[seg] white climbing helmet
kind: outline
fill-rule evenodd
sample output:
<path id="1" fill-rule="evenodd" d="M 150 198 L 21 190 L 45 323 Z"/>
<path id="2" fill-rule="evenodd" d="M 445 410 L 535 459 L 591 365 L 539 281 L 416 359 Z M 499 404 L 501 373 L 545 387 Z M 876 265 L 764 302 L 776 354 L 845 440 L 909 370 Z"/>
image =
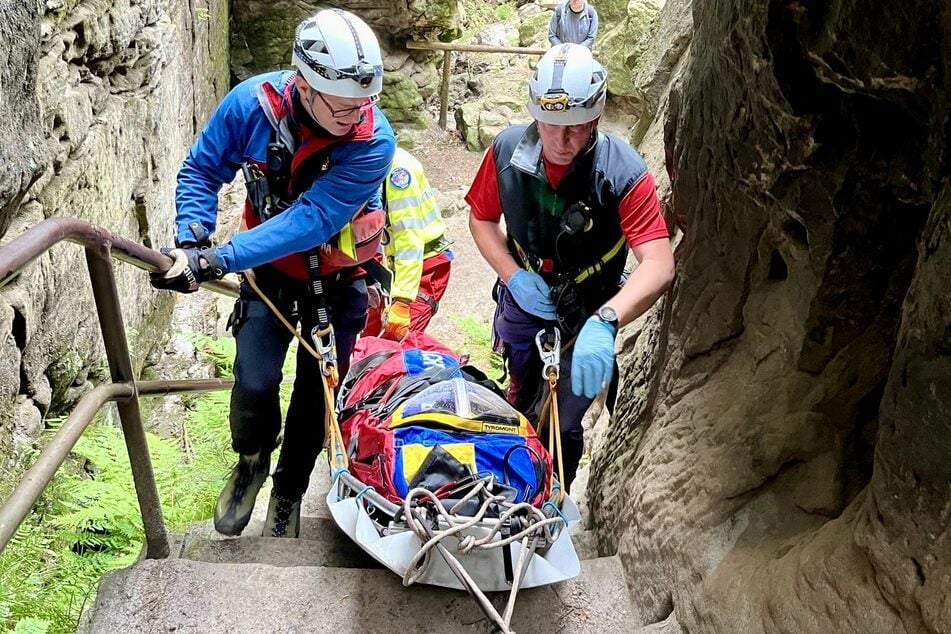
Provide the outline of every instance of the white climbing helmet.
<path id="1" fill-rule="evenodd" d="M 292 63 L 311 87 L 324 94 L 342 97 L 372 97 L 379 94 L 382 89 L 383 65 L 379 44 L 373 32 L 361 19 L 350 13 L 339 9 L 327 9 L 300 23 L 295 33 Z"/>
<path id="2" fill-rule="evenodd" d="M 594 60 L 591 52 L 587 47 L 576 44 L 566 43 L 549 49 L 538 63 L 535 73 L 529 82 L 529 98 L 528 107 L 531 114 L 537 121 L 554 125 L 575 125 L 590 122 L 601 115 L 605 106 L 607 72 L 601 64 Z"/>

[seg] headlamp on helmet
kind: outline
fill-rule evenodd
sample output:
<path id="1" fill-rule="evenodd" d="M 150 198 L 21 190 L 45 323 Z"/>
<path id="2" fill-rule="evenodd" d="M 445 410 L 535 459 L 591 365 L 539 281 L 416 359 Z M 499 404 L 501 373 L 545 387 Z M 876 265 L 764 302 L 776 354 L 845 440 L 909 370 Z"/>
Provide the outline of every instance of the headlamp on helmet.
<path id="1" fill-rule="evenodd" d="M 328 9 L 301 23 L 295 33 L 292 61 L 308 84 L 318 92 L 341 97 L 360 97 L 369 98 L 379 94 L 382 88 L 383 64 L 378 42 L 374 34 L 364 22 L 354 15 L 338 9 Z"/>
<path id="2" fill-rule="evenodd" d="M 573 125 L 587 123 L 599 117 L 603 111 L 606 94 L 606 71 L 592 56 L 588 48 L 574 44 L 564 44 L 548 51 L 540 61 L 529 84 L 529 110 L 537 121 L 554 125 Z"/>

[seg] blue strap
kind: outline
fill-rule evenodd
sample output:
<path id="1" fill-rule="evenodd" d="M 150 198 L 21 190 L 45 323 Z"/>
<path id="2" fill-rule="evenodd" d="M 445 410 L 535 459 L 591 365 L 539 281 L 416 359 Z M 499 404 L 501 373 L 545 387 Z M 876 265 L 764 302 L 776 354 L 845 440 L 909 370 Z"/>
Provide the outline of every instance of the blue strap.
<path id="1" fill-rule="evenodd" d="M 545 501 L 542 506 L 542 510 L 544 510 L 550 506 L 554 510 L 554 514 L 560 517 L 563 522 L 563 526 L 557 530 L 557 534 L 560 534 L 561 530 L 567 527 L 568 522 L 561 510 L 557 505 L 550 501 Z"/>
<path id="2" fill-rule="evenodd" d="M 338 481 L 340 477 L 343 473 L 347 473 L 349 472 L 347 468 L 340 468 L 333 473 L 332 478 L 332 487 L 336 487 L 338 485 Z M 337 502 L 341 501 L 343 499 L 338 492 L 337 497 Z"/>
<path id="3" fill-rule="evenodd" d="M 372 485 L 367 485 L 355 496 L 355 500 L 358 502 L 363 495 L 369 491 L 374 491 L 375 493 L 375 489 Z"/>

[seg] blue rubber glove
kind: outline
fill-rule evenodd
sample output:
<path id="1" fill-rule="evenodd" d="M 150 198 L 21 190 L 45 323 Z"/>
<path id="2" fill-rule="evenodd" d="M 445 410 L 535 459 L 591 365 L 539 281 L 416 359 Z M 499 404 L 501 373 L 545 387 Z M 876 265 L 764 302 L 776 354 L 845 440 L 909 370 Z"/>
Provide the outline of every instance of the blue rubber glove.
<path id="1" fill-rule="evenodd" d="M 576 339 L 571 368 L 571 388 L 574 395 L 595 398 L 612 380 L 615 355 L 615 340 L 616 332 L 613 326 L 596 317 L 591 317 L 587 321 Z"/>
<path id="2" fill-rule="evenodd" d="M 551 298 L 551 289 L 543 279 L 537 274 L 524 269 L 519 269 L 511 276 L 506 285 L 515 301 L 522 310 L 545 320 L 557 320 L 554 302 Z"/>

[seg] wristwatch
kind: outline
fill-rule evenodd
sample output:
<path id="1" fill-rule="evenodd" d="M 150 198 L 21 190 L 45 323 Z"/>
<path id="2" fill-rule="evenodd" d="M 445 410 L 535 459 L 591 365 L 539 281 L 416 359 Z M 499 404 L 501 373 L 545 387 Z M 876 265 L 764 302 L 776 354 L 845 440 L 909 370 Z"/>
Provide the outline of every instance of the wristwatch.
<path id="1" fill-rule="evenodd" d="M 615 310 L 609 306 L 604 305 L 597 310 L 595 314 L 597 318 L 613 327 L 616 334 L 619 329 L 619 321 L 618 316 Z"/>

